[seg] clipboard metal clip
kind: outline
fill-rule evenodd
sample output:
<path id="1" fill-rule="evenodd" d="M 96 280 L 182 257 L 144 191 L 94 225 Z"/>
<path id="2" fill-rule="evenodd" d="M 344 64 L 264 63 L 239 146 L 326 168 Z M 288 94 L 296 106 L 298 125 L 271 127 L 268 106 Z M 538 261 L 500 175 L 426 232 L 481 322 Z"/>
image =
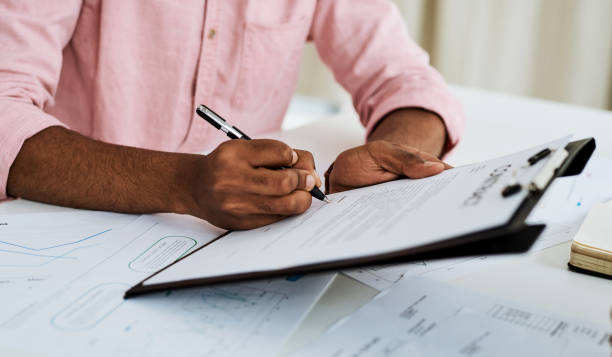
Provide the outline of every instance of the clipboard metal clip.
<path id="1" fill-rule="evenodd" d="M 568 157 L 569 153 L 565 148 L 561 148 L 554 150 L 547 148 L 529 158 L 526 167 L 532 166 L 552 153 L 552 156 L 534 178 L 527 186 L 530 191 L 535 192 L 544 190 L 550 182 L 554 176 L 556 171 L 560 168 Z M 502 191 L 502 196 L 507 197 L 511 196 L 521 191 L 522 187 L 517 178 L 517 170 L 514 173 L 514 182 L 506 186 Z"/>
<path id="2" fill-rule="evenodd" d="M 555 151 L 553 155 L 544 166 L 541 170 L 534 178 L 528 187 L 530 191 L 539 191 L 544 189 L 548 185 L 555 174 L 556 170 L 558 170 L 565 161 L 569 155 L 568 151 L 564 148 L 560 148 Z"/>

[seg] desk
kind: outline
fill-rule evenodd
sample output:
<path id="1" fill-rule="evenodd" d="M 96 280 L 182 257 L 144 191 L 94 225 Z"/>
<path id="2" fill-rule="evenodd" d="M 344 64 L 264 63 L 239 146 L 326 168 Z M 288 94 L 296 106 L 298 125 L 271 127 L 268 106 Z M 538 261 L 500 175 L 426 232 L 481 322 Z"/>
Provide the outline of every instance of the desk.
<path id="1" fill-rule="evenodd" d="M 592 136 L 596 137 L 598 148 L 595 155 L 612 159 L 612 113 L 573 106 L 507 95 L 495 94 L 473 89 L 454 87 L 454 91 L 463 103 L 469 119 L 463 142 L 447 160 L 454 166 L 501 155 L 557 138 L 568 133 L 575 133 L 577 138 Z M 612 304 L 612 285 L 609 280 L 569 272 L 566 267 L 570 249 L 568 242 L 528 255 L 518 255 L 505 262 L 494 265 L 487 269 L 462 276 L 449 282 L 454 285 L 536 306 L 553 313 L 579 317 L 595 323 L 609 324 Z M 364 131 L 355 118 L 345 115 L 332 117 L 324 121 L 318 121 L 296 129 L 268 135 L 286 142 L 294 147 L 312 151 L 316 158 L 319 171 L 326 170 L 325 163 L 331 162 L 340 151 L 363 143 Z M 335 281 L 286 344 L 282 354 L 286 354 L 307 343 L 324 331 L 328 325 L 367 302 L 376 294 L 375 290 L 339 274 Z M 69 209 L 20 200 L 0 204 L 0 214 L 56 211 Z"/>

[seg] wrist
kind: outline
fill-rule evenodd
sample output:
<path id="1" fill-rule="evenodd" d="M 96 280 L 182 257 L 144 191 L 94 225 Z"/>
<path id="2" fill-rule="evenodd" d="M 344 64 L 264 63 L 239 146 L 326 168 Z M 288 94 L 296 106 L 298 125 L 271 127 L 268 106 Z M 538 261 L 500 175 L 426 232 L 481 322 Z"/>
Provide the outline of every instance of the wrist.
<path id="1" fill-rule="evenodd" d="M 372 131 L 368 137 L 367 141 L 383 140 L 397 144 L 407 145 L 426 152 L 438 157 L 442 156 L 447 140 L 447 133 L 445 125 L 442 119 L 435 113 L 419 108 L 403 108 L 390 113 L 383 118 Z"/>
<path id="2" fill-rule="evenodd" d="M 169 195 L 167 211 L 172 213 L 198 215 L 198 205 L 197 200 L 198 184 L 202 175 L 202 171 L 206 169 L 206 156 L 202 155 L 186 154 L 176 154 L 179 155 L 172 179 L 172 182 L 166 189 Z"/>

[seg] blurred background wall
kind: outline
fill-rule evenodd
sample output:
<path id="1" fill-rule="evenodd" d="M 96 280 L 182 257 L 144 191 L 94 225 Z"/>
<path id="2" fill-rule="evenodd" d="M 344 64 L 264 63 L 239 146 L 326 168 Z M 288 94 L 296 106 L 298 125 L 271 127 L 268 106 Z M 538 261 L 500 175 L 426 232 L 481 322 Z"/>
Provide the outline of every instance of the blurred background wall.
<path id="1" fill-rule="evenodd" d="M 430 54 L 431 62 L 445 77 L 449 83 L 536 97 L 604 109 L 612 109 L 612 0 L 393 0 L 405 19 L 408 31 Z M 308 44 L 304 54 L 297 94 L 317 97 L 339 104 L 347 103 L 348 95 L 334 81 L 330 72 L 320 61 L 313 45 Z"/>

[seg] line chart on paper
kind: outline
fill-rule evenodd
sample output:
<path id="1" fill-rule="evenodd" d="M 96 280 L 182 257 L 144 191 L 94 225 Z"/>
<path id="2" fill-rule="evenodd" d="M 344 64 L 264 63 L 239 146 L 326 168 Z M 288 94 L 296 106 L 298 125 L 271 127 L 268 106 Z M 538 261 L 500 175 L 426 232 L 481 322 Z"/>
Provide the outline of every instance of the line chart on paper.
<path id="1" fill-rule="evenodd" d="M 7 269 L 39 268 L 50 264 L 63 263 L 73 265 L 79 261 L 84 254 L 96 247 L 101 247 L 109 238 L 112 232 L 131 220 L 129 216 L 100 212 L 78 212 L 63 213 L 6 215 L 0 218 L 3 223 L 0 227 L 0 275 L 11 273 Z"/>
<path id="2" fill-rule="evenodd" d="M 112 229 L 110 228 L 105 230 L 88 236 L 83 238 L 77 239 L 76 241 L 72 241 L 49 246 L 41 248 L 31 247 L 14 243 L 4 241 L 0 240 L 0 244 L 7 245 L 18 248 L 31 251 L 41 251 L 53 249 L 76 244 L 95 238 L 105 233 L 112 231 Z"/>
<path id="3" fill-rule="evenodd" d="M 65 230 L 65 235 L 61 236 L 49 237 L 50 238 L 46 245 L 42 245 L 39 237 L 46 233 L 42 230 L 38 232 L 32 230 L 24 235 L 14 235 L 8 238 L 16 239 L 12 242 L 5 239 L 0 239 L 0 267 L 10 267 L 14 268 L 23 267 L 41 267 L 57 261 L 65 261 L 63 262 L 75 261 L 79 259 L 78 253 L 82 250 L 95 247 L 100 245 L 106 234 L 111 232 L 113 228 L 107 228 L 92 234 L 82 235 L 75 234 L 71 229 Z M 18 241 L 16 237 L 22 238 Z"/>

